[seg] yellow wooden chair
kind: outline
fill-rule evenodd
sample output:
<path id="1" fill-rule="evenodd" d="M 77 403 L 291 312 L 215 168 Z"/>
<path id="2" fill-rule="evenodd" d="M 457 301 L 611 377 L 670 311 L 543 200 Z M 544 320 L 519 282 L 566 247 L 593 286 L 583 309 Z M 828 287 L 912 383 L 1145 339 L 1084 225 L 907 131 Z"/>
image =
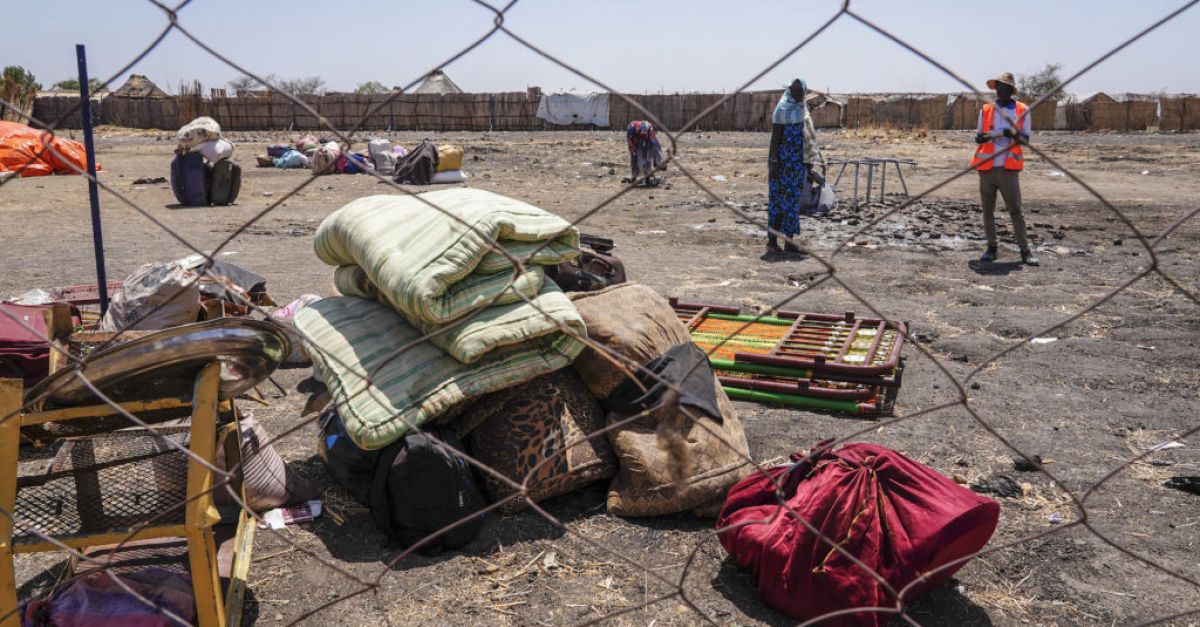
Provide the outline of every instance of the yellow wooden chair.
<path id="1" fill-rule="evenodd" d="M 121 412 L 109 404 L 22 413 L 22 381 L 6 379 L 0 381 L 0 617 L 0 627 L 19 627 L 14 562 L 14 554 L 59 551 L 65 546 L 80 551 L 87 547 L 154 538 L 185 538 L 199 624 L 203 627 L 239 624 L 253 530 L 249 513 L 239 513 L 233 565 L 227 590 L 221 593 L 213 526 L 220 519 L 212 502 L 213 470 L 178 450 L 164 450 L 161 438 L 143 431 L 142 452 L 129 445 L 122 459 L 97 463 L 93 454 L 78 468 L 70 467 L 43 477 L 17 478 L 21 428 L 48 423 L 115 416 Z M 122 403 L 119 407 L 132 414 L 162 410 L 191 408 L 188 448 L 194 457 L 216 465 L 217 419 L 219 410 L 237 412 L 231 401 L 219 401 L 220 365 L 214 361 L 198 372 L 191 396 Z M 136 431 L 121 431 L 95 437 L 99 440 L 116 434 L 133 441 Z M 115 485 L 106 490 L 101 480 Z"/>

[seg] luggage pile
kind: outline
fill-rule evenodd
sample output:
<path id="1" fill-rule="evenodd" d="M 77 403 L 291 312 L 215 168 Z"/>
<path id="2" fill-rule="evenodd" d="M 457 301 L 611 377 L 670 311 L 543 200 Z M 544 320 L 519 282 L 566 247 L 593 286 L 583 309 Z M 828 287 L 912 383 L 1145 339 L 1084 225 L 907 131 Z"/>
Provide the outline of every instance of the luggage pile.
<path id="1" fill-rule="evenodd" d="M 689 330 L 692 340 L 709 354 L 709 359 L 727 393 L 734 399 L 818 409 L 862 415 L 889 415 L 902 380 L 901 350 L 909 331 L 906 323 L 869 318 L 860 318 L 850 311 L 841 315 L 780 311 L 771 316 L 758 316 L 742 312 L 738 307 L 685 302 L 671 298 L 673 309 Z"/>
<path id="2" fill-rule="evenodd" d="M 695 510 L 711 515 L 722 505 L 726 490 L 752 470 L 745 435 L 729 400 L 664 297 L 629 282 L 609 240 L 581 235 L 565 220 L 529 204 L 486 191 L 462 188 L 408 196 L 372 196 L 353 201 L 329 216 L 318 229 L 315 246 L 318 257 L 333 267 L 334 282 L 342 296 L 317 301 L 296 314 L 295 323 L 331 404 L 320 416 L 320 450 L 334 479 L 369 508 L 378 526 L 398 543 L 427 553 L 460 547 L 472 541 L 484 522 L 478 514 L 489 502 L 505 513 L 609 479 L 608 510 L 624 516 L 647 516 Z M 629 377 L 643 366 L 690 392 L 677 403 L 664 403 L 662 381 L 642 374 Z M 679 444 L 668 450 L 658 446 L 665 423 Z M 479 472 L 462 455 L 466 453 L 505 477 Z M 584 335 L 606 348 L 602 354 L 578 339 Z M 523 272 L 513 265 L 509 256 L 523 260 Z M 575 290 L 566 293 L 553 277 Z"/>
<path id="3" fill-rule="evenodd" d="M 219 124 L 210 117 L 200 117 L 188 123 L 177 132 L 176 155 L 171 164 L 171 187 L 178 202 L 185 206 L 231 205 L 235 202 L 240 191 L 241 181 L 241 167 L 230 159 L 234 150 L 233 143 L 222 137 Z"/>
<path id="4" fill-rule="evenodd" d="M 464 150 L 456 145 L 436 145 L 426 139 L 410 152 L 401 146 L 394 145 L 386 138 L 370 137 L 365 151 L 352 151 L 335 137 L 293 136 L 291 143 L 268 144 L 266 154 L 255 157 L 259 167 L 273 167 L 281 169 L 310 168 L 314 174 L 355 174 L 371 171 L 393 178 L 397 183 L 422 185 L 464 182 L 468 178 L 463 170 Z"/>

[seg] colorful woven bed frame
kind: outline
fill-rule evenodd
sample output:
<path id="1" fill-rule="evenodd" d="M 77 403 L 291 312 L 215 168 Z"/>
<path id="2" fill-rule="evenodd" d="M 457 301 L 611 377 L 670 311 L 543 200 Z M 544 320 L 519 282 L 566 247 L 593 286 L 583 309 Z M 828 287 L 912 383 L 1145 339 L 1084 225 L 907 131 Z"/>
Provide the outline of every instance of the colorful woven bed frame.
<path id="1" fill-rule="evenodd" d="M 694 342 L 710 354 L 710 361 L 727 393 L 735 399 L 813 408 L 856 414 L 877 415 L 889 413 L 900 385 L 902 370 L 900 355 L 908 329 L 904 323 L 870 318 L 858 318 L 851 312 L 840 315 L 780 311 L 772 316 L 759 316 L 743 313 L 739 307 L 685 302 L 671 297 L 672 306 L 689 331 Z"/>

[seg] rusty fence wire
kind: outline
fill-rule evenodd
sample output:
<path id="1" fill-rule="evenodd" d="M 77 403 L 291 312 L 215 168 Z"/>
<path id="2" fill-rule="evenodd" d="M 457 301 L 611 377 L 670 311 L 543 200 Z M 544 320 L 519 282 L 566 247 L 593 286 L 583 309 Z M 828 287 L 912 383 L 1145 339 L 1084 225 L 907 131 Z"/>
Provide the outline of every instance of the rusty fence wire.
<path id="1" fill-rule="evenodd" d="M 680 158 L 687 154 L 685 134 L 727 100 L 744 91 L 839 22 L 852 22 L 893 42 L 899 49 L 913 54 L 982 98 L 974 86 L 947 65 L 923 51 L 918 42 L 906 41 L 859 13 L 849 0 L 779 58 L 773 59 L 754 75 L 746 78 L 739 88 L 700 113 L 680 128 L 666 128 L 654 113 L 580 68 L 569 64 L 520 34 L 518 25 L 510 25 L 505 16 L 519 0 L 513 0 L 501 6 L 473 0 L 492 13 L 491 24 L 475 41 L 404 86 L 406 92 L 432 72 L 448 67 L 493 38 L 507 38 L 629 104 L 644 115 L 666 138 L 666 168 L 681 174 L 721 206 L 746 221 L 770 231 L 763 218 L 751 214 L 717 194 Z M 955 399 L 937 406 L 868 423 L 859 430 L 839 438 L 834 444 L 851 441 L 883 426 L 902 423 L 926 415 L 961 408 L 982 429 L 1016 456 L 1033 463 L 1033 457 L 1020 449 L 975 411 L 968 389 L 975 376 L 1004 359 L 1037 337 L 1049 335 L 1097 309 L 1136 283 L 1154 275 L 1169 285 L 1175 292 L 1198 306 L 1200 299 L 1179 278 L 1171 275 L 1159 262 L 1158 248 L 1170 234 L 1200 213 L 1200 207 L 1187 212 L 1151 239 L 1124 213 L 1080 177 L 1035 144 L 1027 144 L 1026 149 L 1064 173 L 1131 231 L 1149 260 L 1144 269 L 1123 279 L 1117 287 L 1048 327 L 1015 342 L 986 359 L 964 376 L 956 377 L 943 362 L 943 358 L 913 337 L 906 338 L 920 357 L 933 365 L 955 393 Z M 678 572 L 667 574 L 644 563 L 637 554 L 607 541 L 576 532 L 526 496 L 526 484 L 537 472 L 536 468 L 519 483 L 476 460 L 467 458 L 479 471 L 505 483 L 516 492 L 508 499 L 491 505 L 471 517 L 482 516 L 513 499 L 526 499 L 529 509 L 557 528 L 664 586 L 667 592 L 608 614 L 587 619 L 584 624 L 599 623 L 639 609 L 673 600 L 693 612 L 687 622 L 716 622 L 690 597 L 685 582 L 702 546 L 713 539 L 716 533 L 688 548 L 688 557 Z M 1102 478 L 1084 490 L 1073 490 L 1045 466 L 1037 464 L 1038 471 L 1069 499 L 1075 515 L 1067 522 L 1013 541 L 990 546 L 975 554 L 940 568 L 954 568 L 966 560 L 1016 548 L 1052 534 L 1062 534 L 1073 528 L 1081 528 L 1123 555 L 1167 576 L 1181 587 L 1200 589 L 1200 581 L 1131 550 L 1096 526 L 1089 514 L 1088 502 L 1109 480 L 1150 456 L 1153 450 L 1140 453 L 1111 468 Z M 877 306 L 853 287 L 839 271 L 836 257 L 861 235 L 971 171 L 965 164 L 963 169 L 907 199 L 845 237 L 837 247 L 826 255 L 808 249 L 800 238 L 794 242 L 824 269 L 819 276 L 798 288 L 756 318 L 769 315 L 811 289 L 827 283 L 838 287 L 878 318 L 886 318 Z M 267 533 L 308 558 L 315 565 L 353 581 L 359 588 L 325 601 L 293 620 L 292 624 L 326 619 L 331 609 L 357 596 L 376 594 L 397 563 L 448 529 L 443 529 L 397 555 L 372 578 L 364 578 L 297 542 L 291 534 L 267 529 Z M 263 75 L 229 57 L 193 33 L 180 13 L 190 1 L 171 6 L 155 0 L 147 0 L 163 12 L 163 26 L 139 54 L 111 74 L 103 83 L 107 87 L 151 54 L 172 30 L 196 44 L 199 48 L 229 67 L 268 86 Z M 127 207 L 150 221 L 153 225 L 191 251 L 206 257 L 205 273 L 215 258 L 234 240 L 318 179 L 315 172 L 224 238 L 217 246 L 207 252 L 157 219 L 153 212 L 98 178 L 97 184 Z M 872 612 L 894 615 L 913 626 L 920 623 L 906 610 L 905 595 L 920 579 L 899 591 L 842 547 L 836 538 L 828 538 L 781 500 L 774 516 L 793 516 L 831 549 L 863 569 L 891 594 L 893 602 L 876 607 L 849 607 L 809 622 L 813 623 L 847 613 Z M 1199 0 L 1192 0 L 1167 13 L 1151 25 L 1121 41 L 1058 86 L 1063 90 L 1096 66 L 1193 7 Z M 178 442 L 162 436 L 162 442 L 215 472 L 213 490 L 221 490 L 257 518 L 230 486 L 239 468 L 221 469 L 196 456 Z M 75 377 L 132 423 L 154 430 L 163 429 L 121 409 L 92 384 L 88 376 L 88 358 L 75 357 L 51 344 L 65 356 Z M 337 128 L 295 95 L 269 84 L 271 91 L 291 100 L 297 107 L 318 118 L 323 129 L 348 146 L 360 138 L 362 121 L 350 128 Z M 634 363 L 558 322 L 561 331 L 575 336 L 631 374 L 643 366 Z M 42 529 L 25 527 L 19 530 L 60 546 L 64 551 L 104 571 L 109 563 L 59 543 Z M 618 203 L 633 187 L 633 182 L 581 214 L 572 224 L 578 224 Z M 388 360 L 403 359 L 405 351 L 471 319 L 491 303 L 484 303 L 465 317 L 396 351 Z M 1161 616 L 1147 617 L 1146 623 L 1166 622 L 1200 613 L 1200 606 L 1163 608 Z M 481 232 L 494 249 L 512 262 L 514 269 L 509 286 L 518 278 L 534 255 L 518 259 Z M 274 441 L 303 429 L 311 430 L 317 416 L 297 417 L 291 428 L 275 433 Z M 61 121 L 76 112 L 78 105 L 55 120 L 36 120 L 32 123 L 48 129 L 47 141 Z M 643 416 L 636 415 L 588 435 L 601 438 Z M 399 194 L 413 194 L 375 171 L 366 172 Z M 2 421 L 14 420 L 41 400 L 29 398 L 19 412 L 0 417 Z M 337 359 L 316 342 L 306 337 L 307 350 L 320 352 L 326 359 Z M 471 229 L 464 221 L 420 196 L 414 197 Z M 140 529 L 150 525 L 171 512 L 165 512 L 130 531 L 127 540 Z M 1178 437 L 1185 438 L 1200 432 L 1200 420 Z M 0 620 L 13 615 L 18 608 L 0 608 Z M 367 118 L 394 99 L 395 95 L 367 113 Z M 697 419 L 685 405 L 679 409 L 693 421 Z M 1029 105 L 1031 110 L 1041 105 L 1051 94 Z M 387 599 L 377 599 L 383 617 Z M 745 462 L 763 468 L 758 461 L 746 457 Z M 12 519 L 12 511 L 0 511 L 0 515 Z M 135 595 L 118 577 L 112 579 Z M 43 151 L 53 151 L 48 142 L 43 141 Z M 364 373 L 370 386 L 374 373 Z M 530 298 L 522 296 L 526 303 L 538 307 Z M 659 378 L 679 393 L 681 389 Z M 698 425 L 711 430 L 704 422 L 696 421 Z"/>

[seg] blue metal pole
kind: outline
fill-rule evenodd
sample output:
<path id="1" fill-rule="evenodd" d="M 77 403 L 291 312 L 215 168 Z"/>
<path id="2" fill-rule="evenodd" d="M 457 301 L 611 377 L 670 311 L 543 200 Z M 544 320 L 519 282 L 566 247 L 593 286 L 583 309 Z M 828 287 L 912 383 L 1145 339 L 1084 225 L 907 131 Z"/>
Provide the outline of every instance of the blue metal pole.
<path id="1" fill-rule="evenodd" d="M 81 116 L 87 162 L 88 184 L 96 269 L 101 317 L 108 310 L 109 300 L 106 274 L 98 188 L 96 181 L 96 164 L 93 135 L 85 47 L 79 43 L 76 48 L 81 106 Z"/>

